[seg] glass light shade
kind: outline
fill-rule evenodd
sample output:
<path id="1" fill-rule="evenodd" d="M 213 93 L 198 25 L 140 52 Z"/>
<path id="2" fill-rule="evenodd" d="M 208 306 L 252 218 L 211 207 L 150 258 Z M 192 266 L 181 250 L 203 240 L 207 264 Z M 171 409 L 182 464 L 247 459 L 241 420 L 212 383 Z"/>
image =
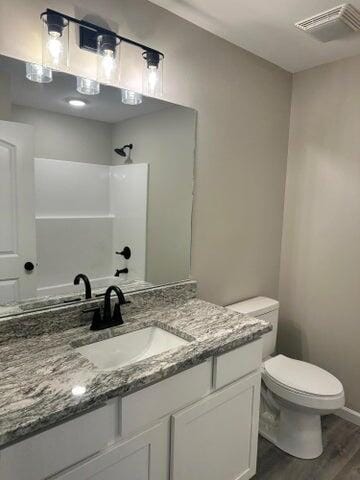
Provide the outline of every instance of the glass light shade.
<path id="1" fill-rule="evenodd" d="M 140 93 L 136 92 L 130 90 L 122 89 L 122 103 L 129 105 L 138 105 L 142 103 L 142 96 Z"/>
<path id="2" fill-rule="evenodd" d="M 26 63 L 26 78 L 31 81 L 39 83 L 50 83 L 52 80 L 52 70 L 49 68 L 44 67 L 41 65 L 33 63 Z"/>
<path id="3" fill-rule="evenodd" d="M 43 17 L 43 27 L 42 46 L 43 64 L 45 67 L 49 67 L 56 70 L 66 69 L 68 65 L 69 28 L 67 20 L 60 15 L 52 13 L 49 13 Z"/>
<path id="4" fill-rule="evenodd" d="M 77 77 L 77 88 L 76 88 L 79 93 L 86 95 L 96 95 L 100 93 L 100 85 L 97 81 L 90 79 L 82 77 Z"/>
<path id="5" fill-rule="evenodd" d="M 157 52 L 153 51 L 148 51 L 143 53 L 144 62 L 143 77 L 143 93 L 150 96 L 161 97 L 163 93 L 163 55 Z"/>
<path id="6" fill-rule="evenodd" d="M 106 34 L 98 35 L 97 42 L 97 81 L 104 84 L 117 85 L 119 80 L 120 51 L 119 41 L 115 35 Z"/>

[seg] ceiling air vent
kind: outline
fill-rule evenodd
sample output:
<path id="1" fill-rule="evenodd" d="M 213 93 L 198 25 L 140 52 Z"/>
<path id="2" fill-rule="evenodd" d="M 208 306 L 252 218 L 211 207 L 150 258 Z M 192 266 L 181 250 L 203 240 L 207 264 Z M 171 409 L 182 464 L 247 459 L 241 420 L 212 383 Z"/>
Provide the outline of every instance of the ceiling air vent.
<path id="1" fill-rule="evenodd" d="M 301 30 L 311 35 L 320 41 L 325 42 L 340 39 L 352 32 L 360 30 L 360 11 L 350 4 L 343 4 L 296 23 L 295 26 Z"/>

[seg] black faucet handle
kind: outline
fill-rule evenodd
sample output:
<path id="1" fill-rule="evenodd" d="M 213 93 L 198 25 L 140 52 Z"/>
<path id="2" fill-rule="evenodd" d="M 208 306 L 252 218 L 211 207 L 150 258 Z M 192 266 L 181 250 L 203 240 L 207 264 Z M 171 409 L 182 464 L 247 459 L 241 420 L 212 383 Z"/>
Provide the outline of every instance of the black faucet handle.
<path id="1" fill-rule="evenodd" d="M 123 320 L 120 307 L 120 303 L 116 303 L 114 307 L 114 309 L 112 319 L 112 324 L 115 326 L 124 324 L 124 320 Z"/>
<path id="2" fill-rule="evenodd" d="M 94 315 L 93 316 L 92 322 L 90 328 L 90 330 L 99 330 L 103 328 L 102 321 L 101 312 L 101 308 L 99 307 L 95 307 L 81 311 L 84 313 L 88 313 L 93 312 Z"/>

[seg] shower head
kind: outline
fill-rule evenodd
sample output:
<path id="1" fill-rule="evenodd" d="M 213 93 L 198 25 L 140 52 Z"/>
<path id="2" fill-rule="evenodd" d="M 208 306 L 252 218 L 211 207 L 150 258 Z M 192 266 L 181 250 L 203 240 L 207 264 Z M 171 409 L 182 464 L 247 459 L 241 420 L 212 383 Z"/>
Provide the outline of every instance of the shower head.
<path id="1" fill-rule="evenodd" d="M 114 151 L 119 155 L 123 157 L 126 157 L 127 155 L 125 151 L 125 148 L 129 148 L 129 154 L 133 147 L 133 144 L 127 144 L 120 148 L 115 148 Z"/>

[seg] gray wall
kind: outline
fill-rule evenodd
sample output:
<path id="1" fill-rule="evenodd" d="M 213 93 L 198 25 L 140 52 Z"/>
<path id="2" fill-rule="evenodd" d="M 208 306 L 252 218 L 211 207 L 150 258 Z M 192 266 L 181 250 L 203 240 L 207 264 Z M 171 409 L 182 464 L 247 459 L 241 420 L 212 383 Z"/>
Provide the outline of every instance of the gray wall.
<path id="1" fill-rule="evenodd" d="M 359 314 L 360 268 L 360 100 L 359 92 L 360 78 L 360 57 L 355 57 L 315 68 L 295 75 L 293 92 L 282 253 L 280 293 L 281 316 L 279 344 L 281 351 L 309 361 L 330 371 L 342 381 L 345 387 L 347 407 L 360 411 L 359 354 L 360 326 Z"/>
<path id="2" fill-rule="evenodd" d="M 195 126 L 196 115 L 193 110 L 182 107 L 170 107 L 158 112 L 131 119 L 121 122 L 114 127 L 113 134 L 113 146 L 115 147 L 130 143 L 134 145 L 131 157 L 134 163 L 149 163 L 148 220 L 147 241 L 146 280 L 152 283 L 157 284 L 189 278 L 190 270 L 191 224 L 193 178 L 195 147 Z M 114 163 L 124 163 L 119 155 L 114 154 Z"/>
<path id="3" fill-rule="evenodd" d="M 12 120 L 16 122 L 26 123 L 35 126 L 35 141 L 34 148 L 36 157 L 81 162 L 110 165 L 112 161 L 112 129 L 110 124 L 103 122 L 85 119 L 73 116 L 60 114 L 38 109 L 12 105 Z"/>
<path id="4" fill-rule="evenodd" d="M 144 0 L 73 0 L 73 4 L 117 22 L 122 34 L 148 44 L 163 51 L 166 57 L 164 67 L 165 98 L 176 103 L 190 106 L 198 110 L 197 153 L 192 253 L 192 276 L 199 280 L 200 296 L 223 305 L 253 295 L 262 294 L 277 297 L 278 291 L 280 248 L 287 149 L 291 86 L 291 74 L 247 52 Z M 46 1 L 42 0 L 3 0 L 0 9 L 0 53 L 21 59 L 41 62 L 41 26 L 38 15 L 48 6 L 73 15 L 80 13 L 68 3 L 61 0 Z M 139 86 L 142 71 L 141 56 L 139 52 L 127 62 L 129 49 L 123 48 L 122 86 Z M 88 54 L 73 48 L 70 72 L 92 75 L 95 61 L 91 62 Z M 13 42 L 13 32 L 21 32 L 22 41 Z"/>
<path id="5" fill-rule="evenodd" d="M 0 93 L 1 91 L 0 98 L 0 120 L 10 121 L 11 117 L 11 108 L 10 85 L 10 76 L 4 72 L 0 72 Z"/>

